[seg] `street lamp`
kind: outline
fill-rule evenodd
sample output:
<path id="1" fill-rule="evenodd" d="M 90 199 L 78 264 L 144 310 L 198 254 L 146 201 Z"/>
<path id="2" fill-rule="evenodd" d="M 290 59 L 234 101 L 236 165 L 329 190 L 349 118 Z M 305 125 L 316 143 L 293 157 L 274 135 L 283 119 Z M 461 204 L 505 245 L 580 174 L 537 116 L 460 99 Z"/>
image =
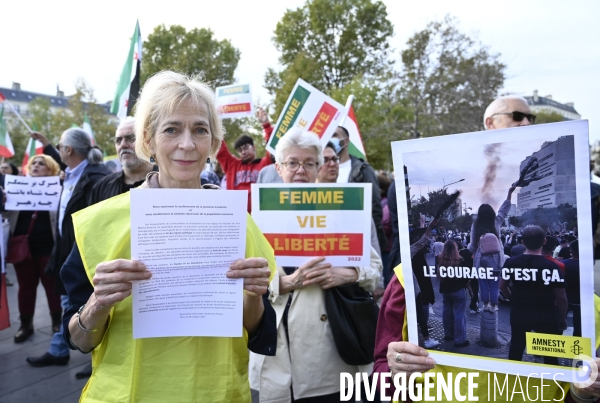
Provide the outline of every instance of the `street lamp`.
<path id="1" fill-rule="evenodd" d="M 460 179 L 460 180 L 453 182 L 452 182 L 448 184 L 444 185 L 442 189 L 444 189 L 453 184 L 455 184 L 463 181 L 466 179 Z"/>

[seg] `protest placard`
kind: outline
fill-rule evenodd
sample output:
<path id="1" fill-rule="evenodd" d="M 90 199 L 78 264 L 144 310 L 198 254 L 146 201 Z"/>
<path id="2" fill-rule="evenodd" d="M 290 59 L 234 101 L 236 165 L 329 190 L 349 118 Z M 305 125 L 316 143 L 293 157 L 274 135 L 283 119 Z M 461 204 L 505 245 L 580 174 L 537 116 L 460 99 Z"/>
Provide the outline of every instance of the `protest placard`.
<path id="1" fill-rule="evenodd" d="M 287 131 L 294 127 L 300 128 L 303 130 L 314 132 L 321 138 L 321 143 L 324 147 L 331 137 L 341 121 L 346 116 L 347 112 L 345 107 L 301 79 L 298 79 L 280 115 L 272 135 L 266 147 L 271 154 L 275 155 L 275 149 L 279 141 Z"/>
<path id="2" fill-rule="evenodd" d="M 371 203 L 372 184 L 356 184 L 252 184 L 252 217 L 273 247 L 277 264 L 283 266 L 299 266 L 314 257 L 326 256 L 326 261 L 335 266 L 353 266 L 368 265 L 370 261 Z"/>
<path id="3" fill-rule="evenodd" d="M 581 354 L 593 357 L 595 348 L 592 235 L 591 226 L 589 153 L 587 120 L 393 142 L 392 147 L 396 178 L 405 178 L 397 187 L 400 244 L 407 309 L 409 341 L 426 347 L 418 326 L 417 309 L 432 310 L 428 323 L 432 327 L 429 344 L 440 343 L 428 350 L 436 363 L 474 369 L 527 376 L 552 378 L 565 381 L 581 378 L 581 372 L 573 367 L 575 357 Z M 574 241 L 568 255 L 561 261 L 551 260 L 557 238 Z M 461 195 L 440 214 L 439 209 L 457 189 Z M 439 219 L 430 236 L 424 227 L 437 215 Z M 429 238 L 420 251 L 409 250 L 424 236 Z M 421 296 L 417 307 L 414 279 L 418 282 Z M 428 249 L 434 241 L 443 245 Z M 521 238 L 524 245 L 516 247 Z"/>
<path id="4" fill-rule="evenodd" d="M 253 116 L 254 114 L 254 109 L 250 84 L 235 84 L 216 88 L 217 99 L 216 97 L 217 108 L 221 118 L 237 118 Z"/>
<path id="5" fill-rule="evenodd" d="M 5 210 L 25 210 L 54 211 L 58 210 L 62 189 L 58 176 L 47 177 L 26 177 L 22 176 L 6 175 L 5 184 L 6 201 L 5 206 Z"/>

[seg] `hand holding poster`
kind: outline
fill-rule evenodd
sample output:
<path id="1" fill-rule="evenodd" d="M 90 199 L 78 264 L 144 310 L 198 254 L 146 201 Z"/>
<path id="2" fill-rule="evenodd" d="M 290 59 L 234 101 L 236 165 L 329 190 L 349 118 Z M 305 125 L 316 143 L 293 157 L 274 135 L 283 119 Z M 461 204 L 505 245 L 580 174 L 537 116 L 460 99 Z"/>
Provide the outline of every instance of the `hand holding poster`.
<path id="1" fill-rule="evenodd" d="M 235 84 L 233 85 L 225 86 L 216 88 L 217 99 L 216 100 L 218 110 L 221 118 L 236 118 L 254 116 L 254 109 L 250 84 Z"/>
<path id="2" fill-rule="evenodd" d="M 371 199 L 372 184 L 351 184 L 312 184 L 308 185 L 298 184 L 252 184 L 252 217 L 274 249 L 276 259 L 278 266 L 299 266 L 314 257 L 327 257 L 326 261 L 335 266 L 355 266 L 368 265 L 370 261 Z"/>
<path id="3" fill-rule="evenodd" d="M 271 154 L 275 155 L 275 149 L 279 140 L 291 128 L 296 127 L 316 133 L 321 138 L 321 145 L 325 146 L 341 121 L 346 116 L 347 112 L 345 107 L 299 78 L 280 115 L 272 135 L 267 145 L 267 149 Z"/>
<path id="4" fill-rule="evenodd" d="M 5 189 L 6 197 L 5 210 L 25 210 L 54 211 L 58 210 L 62 189 L 58 176 L 30 177 L 6 175 L 5 180 Z"/>
<path id="5" fill-rule="evenodd" d="M 409 342 L 426 347 L 418 331 L 417 309 L 434 309 L 428 323 L 433 326 L 427 347 L 436 364 L 455 365 L 459 359 L 460 367 L 566 381 L 581 379 L 581 372 L 573 366 L 579 355 L 594 356 L 595 342 L 592 244 L 590 222 L 590 194 L 588 128 L 586 120 L 398 142 L 391 143 L 398 178 L 403 168 L 407 184 L 397 189 L 402 268 L 407 308 Z M 460 196 L 441 214 L 434 237 L 424 236 L 420 216 L 430 223 L 438 208 L 456 188 L 462 190 Z M 573 241 L 569 257 L 559 262 L 551 257 L 557 238 Z M 433 241 L 440 243 L 438 256 L 428 253 L 424 246 Z M 415 289 L 418 284 L 422 306 L 417 307 Z M 427 196 L 419 197 L 419 187 L 430 189 Z M 412 196 L 418 196 L 417 203 L 411 203 Z M 517 248 L 517 237 L 524 239 Z"/>

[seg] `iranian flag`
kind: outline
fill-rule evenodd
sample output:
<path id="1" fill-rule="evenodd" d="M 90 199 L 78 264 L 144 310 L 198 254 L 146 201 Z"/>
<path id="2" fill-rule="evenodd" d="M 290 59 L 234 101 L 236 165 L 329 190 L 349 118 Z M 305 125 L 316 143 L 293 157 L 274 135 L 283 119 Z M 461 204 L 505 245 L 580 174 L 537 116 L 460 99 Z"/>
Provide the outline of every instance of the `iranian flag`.
<path id="1" fill-rule="evenodd" d="M 35 141 L 31 138 L 29 138 L 22 164 L 22 169 L 24 174 L 27 174 L 26 168 L 28 162 L 31 157 L 36 155 L 43 154 L 43 145 L 40 141 L 36 140 Z"/>
<path id="2" fill-rule="evenodd" d="M 96 144 L 95 138 L 92 130 L 89 117 L 87 113 L 88 112 L 85 112 L 84 117 L 84 122 L 82 128 L 88 135 L 90 138 L 92 146 L 95 146 Z"/>
<path id="3" fill-rule="evenodd" d="M 0 111 L 0 156 L 6 158 L 10 158 L 14 156 L 14 148 L 9 135 L 6 124 L 4 120 L 4 106 Z"/>
<path id="4" fill-rule="evenodd" d="M 349 134 L 349 138 L 350 142 L 348 150 L 349 154 L 367 161 L 366 154 L 363 144 L 362 139 L 360 132 L 357 119 L 353 108 L 352 103 L 354 96 L 350 95 L 346 103 L 346 107 L 348 111 L 348 113 L 341 126 L 347 130 Z"/>
<path id="5" fill-rule="evenodd" d="M 140 84 L 140 74 L 142 55 L 142 39 L 140 33 L 138 20 L 135 28 L 126 62 L 123 68 L 113 102 L 111 108 L 111 113 L 116 114 L 121 120 L 130 114 L 139 94 Z"/>

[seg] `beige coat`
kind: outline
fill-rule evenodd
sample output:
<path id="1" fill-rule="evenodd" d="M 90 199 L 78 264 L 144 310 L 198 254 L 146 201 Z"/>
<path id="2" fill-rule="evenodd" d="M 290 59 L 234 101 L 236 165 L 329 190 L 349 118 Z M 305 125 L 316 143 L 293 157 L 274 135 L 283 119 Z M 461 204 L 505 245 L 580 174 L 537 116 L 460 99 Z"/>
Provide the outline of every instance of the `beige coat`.
<path id="1" fill-rule="evenodd" d="M 285 275 L 283 268 L 279 267 L 269 287 L 269 298 L 277 316 L 277 350 L 276 357 L 250 354 L 250 384 L 252 389 L 259 390 L 260 402 L 279 403 L 291 402 L 290 388 L 293 384 L 294 398 L 298 399 L 340 392 L 340 372 L 370 372 L 372 364 L 360 367 L 348 365 L 338 356 L 327 317 L 323 290 L 316 284 L 294 291 L 288 315 L 288 325 L 291 348 L 288 344 L 284 327 L 281 321 L 290 293 L 279 295 L 279 277 Z M 370 267 L 355 267 L 359 275 L 358 284 L 367 291 L 373 291 L 377 286 L 382 268 L 382 260 L 372 247 Z"/>

